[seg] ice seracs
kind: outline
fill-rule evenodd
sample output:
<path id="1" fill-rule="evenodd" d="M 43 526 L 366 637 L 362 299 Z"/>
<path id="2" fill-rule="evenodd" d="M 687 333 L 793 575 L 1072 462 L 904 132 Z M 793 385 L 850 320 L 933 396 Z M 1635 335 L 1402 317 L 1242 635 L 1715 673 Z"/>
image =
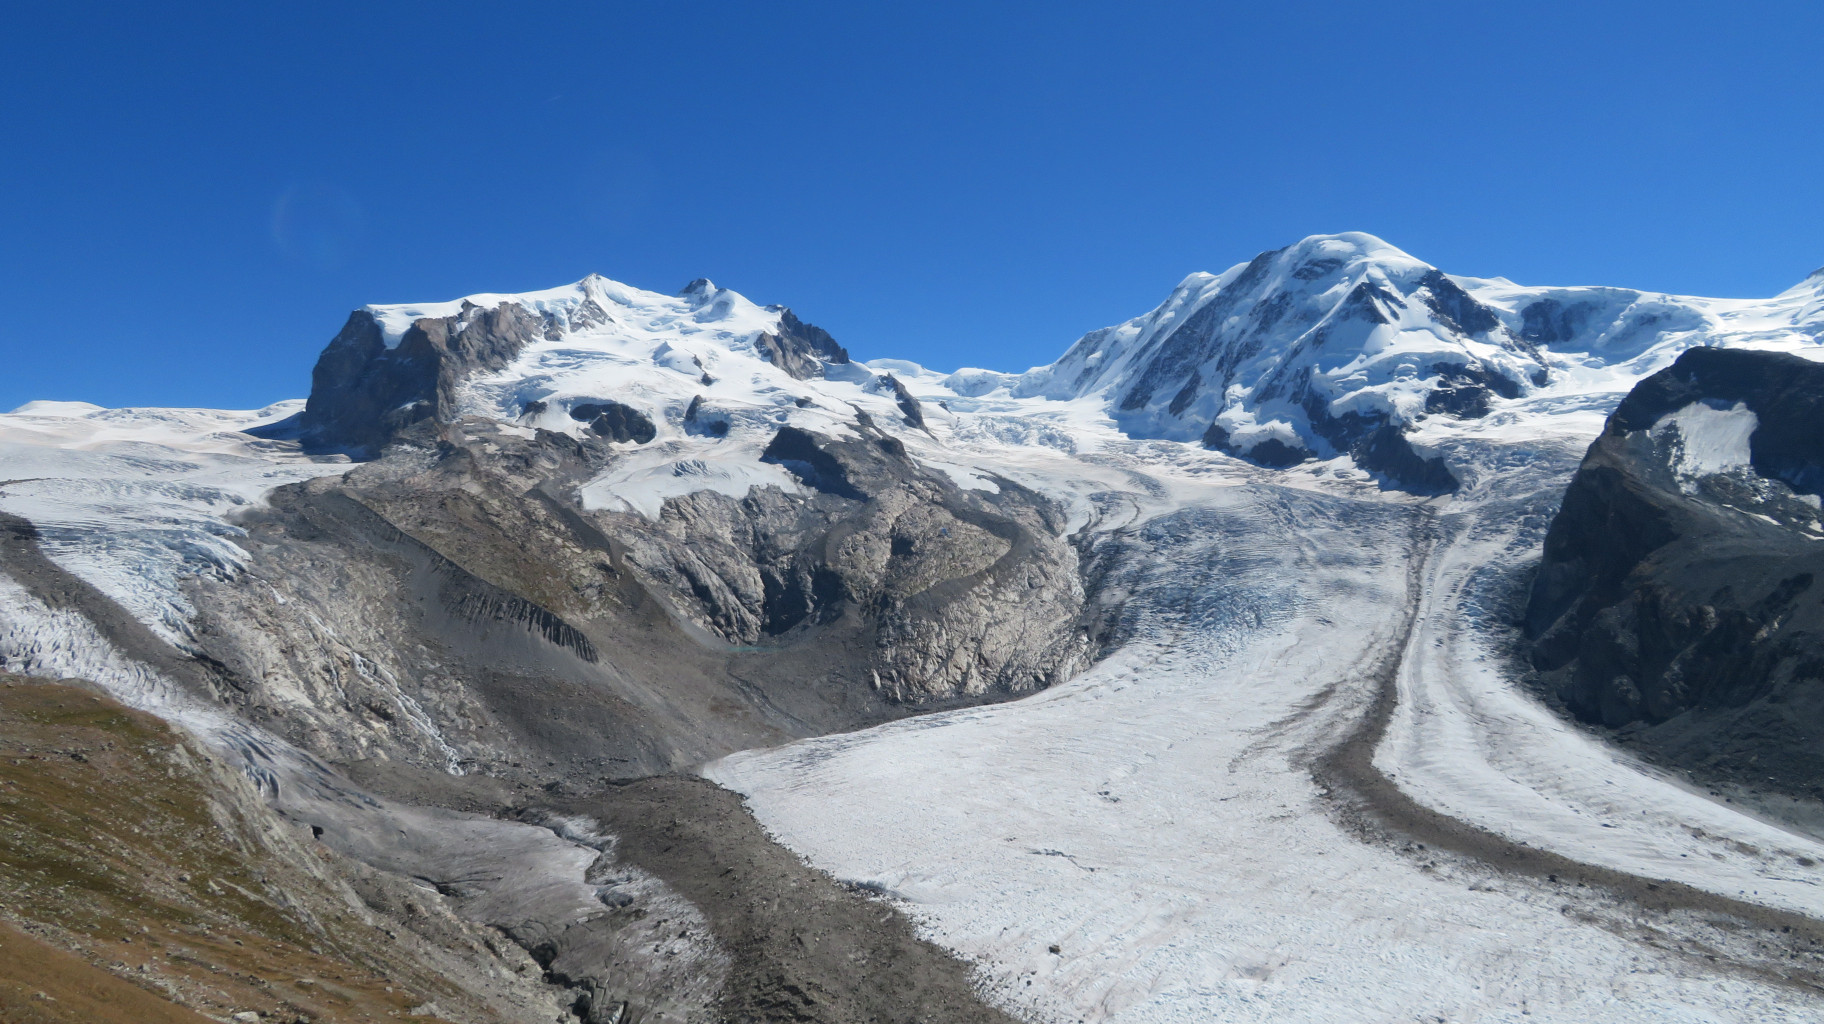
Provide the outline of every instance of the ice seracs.
<path id="1" fill-rule="evenodd" d="M 229 513 L 256 503 L 275 486 L 349 469 L 344 457 L 307 458 L 292 445 L 260 441 L 246 433 L 292 417 L 303 403 L 289 400 L 259 410 L 107 409 L 87 403 L 36 401 L 0 417 L 0 511 L 33 523 L 39 545 L 65 568 L 109 596 L 164 639 L 180 647 L 190 647 L 192 607 L 183 583 L 198 576 L 230 578 L 244 565 L 245 553 L 234 541 L 241 531 L 226 520 Z"/>

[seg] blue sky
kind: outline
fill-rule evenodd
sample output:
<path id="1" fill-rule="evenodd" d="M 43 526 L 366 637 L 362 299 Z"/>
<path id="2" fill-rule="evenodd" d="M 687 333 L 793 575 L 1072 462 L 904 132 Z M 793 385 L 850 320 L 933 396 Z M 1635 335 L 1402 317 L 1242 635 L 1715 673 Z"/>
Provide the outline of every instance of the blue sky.
<path id="1" fill-rule="evenodd" d="M 825 327 L 857 354 L 1013 370 L 1051 360 L 1082 332 L 1147 311 L 1188 271 L 1217 270 L 1315 232 L 1368 230 L 1449 271 L 1543 284 L 1614 284 L 1707 295 L 1772 295 L 1824 262 L 1824 90 L 1818 87 L 1824 3 L 740 4 L 13 5 L 0 41 L 0 409 L 36 398 L 245 408 L 305 394 L 315 356 L 354 306 L 546 287 L 594 272 L 666 292 L 702 275 Z"/>

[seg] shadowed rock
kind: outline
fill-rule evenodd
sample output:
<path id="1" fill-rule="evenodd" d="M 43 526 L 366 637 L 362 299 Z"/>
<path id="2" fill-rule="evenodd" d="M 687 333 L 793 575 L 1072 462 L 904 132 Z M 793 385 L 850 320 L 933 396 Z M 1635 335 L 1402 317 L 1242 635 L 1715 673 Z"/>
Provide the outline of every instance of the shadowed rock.
<path id="1" fill-rule="evenodd" d="M 1639 384 L 1616 410 L 1583 461 L 1547 534 L 1543 559 L 1526 608 L 1527 655 L 1548 686 L 1579 719 L 1627 728 L 1634 741 L 1683 765 L 1814 796 L 1824 773 L 1824 612 L 1816 582 L 1824 577 L 1824 550 L 1815 500 L 1824 445 L 1819 416 L 1824 404 L 1824 365 L 1779 353 L 1699 348 Z M 1686 446 L 1717 446 L 1715 437 L 1683 437 L 1676 415 L 1696 409 L 1701 415 L 1754 416 L 1743 462 L 1690 469 Z"/>
<path id="2" fill-rule="evenodd" d="M 643 413 L 619 402 L 601 401 L 581 404 L 571 407 L 569 414 L 573 420 L 589 423 L 591 431 L 612 441 L 624 442 L 629 441 L 641 444 L 649 443 L 657 436 L 653 421 Z"/>
<path id="3" fill-rule="evenodd" d="M 296 426 L 305 442 L 313 447 L 373 454 L 405 427 L 423 420 L 446 421 L 455 414 L 455 389 L 463 379 L 478 371 L 502 370 L 529 343 L 545 334 L 546 323 L 517 303 L 504 302 L 489 310 L 466 302 L 461 312 L 451 317 L 418 319 L 390 349 L 375 315 L 365 310 L 353 312 L 344 327 L 325 349 L 313 370 L 311 394 Z"/>
<path id="4" fill-rule="evenodd" d="M 782 310 L 779 332 L 762 334 L 756 343 L 763 356 L 796 379 L 806 379 L 822 376 L 824 364 L 845 364 L 850 361 L 846 350 L 821 328 L 800 321 L 790 310 Z"/>
<path id="5" fill-rule="evenodd" d="M 885 374 L 880 381 L 890 390 L 907 424 L 918 429 L 927 429 L 921 405 L 900 380 L 891 374 Z"/>

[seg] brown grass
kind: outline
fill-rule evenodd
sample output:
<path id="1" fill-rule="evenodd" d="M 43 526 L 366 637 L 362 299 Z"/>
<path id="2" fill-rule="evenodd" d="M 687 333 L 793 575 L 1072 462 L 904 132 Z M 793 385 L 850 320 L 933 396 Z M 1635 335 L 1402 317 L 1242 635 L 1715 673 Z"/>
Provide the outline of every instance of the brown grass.
<path id="1" fill-rule="evenodd" d="M 89 964 L 83 960 L 0 922 L 0 1020 L 10 1024 L 93 1024 L 97 1022 L 131 1021 L 140 1024 L 203 1024 L 209 1019 L 169 1002 Z"/>
<path id="2" fill-rule="evenodd" d="M 223 771 L 161 722 L 79 687 L 0 676 L 0 914 L 19 927 L 0 936 L 0 1021 L 194 1022 L 197 1012 L 219 1019 L 249 1009 L 274 1022 L 351 1022 L 395 1019 L 443 993 L 421 983 L 416 993 L 390 975 L 387 939 L 322 880 L 276 856 L 258 828 L 223 798 Z"/>

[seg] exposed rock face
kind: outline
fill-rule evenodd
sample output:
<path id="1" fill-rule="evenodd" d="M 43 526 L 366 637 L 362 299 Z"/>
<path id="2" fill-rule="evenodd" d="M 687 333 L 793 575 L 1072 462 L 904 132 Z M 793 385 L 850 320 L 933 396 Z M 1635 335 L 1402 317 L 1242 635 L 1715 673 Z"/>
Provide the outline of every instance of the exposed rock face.
<path id="1" fill-rule="evenodd" d="M 876 722 L 930 706 L 1005 698 L 1070 676 L 1090 654 L 1077 622 L 1084 595 L 1060 512 L 1047 500 L 1006 480 L 969 491 L 922 465 L 858 406 L 845 423 L 809 407 L 817 432 L 790 421 L 810 400 L 761 406 L 754 400 L 848 360 L 831 336 L 778 307 L 759 307 L 701 280 L 675 302 L 589 278 L 575 287 L 484 307 L 465 300 L 452 316 L 416 316 L 417 306 L 357 312 L 320 358 L 299 428 L 314 443 L 357 449 L 372 459 L 347 475 L 281 489 L 244 519 L 258 577 L 290 591 L 276 606 L 268 583 L 198 587 L 200 644 L 221 667 L 223 697 L 275 722 L 292 740 L 337 765 L 380 756 L 436 769 L 554 762 L 575 778 L 630 777 L 683 768 L 731 751 Z M 594 393 L 512 399 L 497 406 L 519 422 L 463 414 L 465 394 L 535 344 L 581 332 L 642 331 L 645 317 L 667 317 L 677 333 L 649 351 L 665 383 L 703 371 L 703 359 L 675 347 L 715 331 L 724 356 L 738 348 L 770 360 L 752 391 L 645 399 L 652 412 Z M 635 453 L 626 443 L 654 447 L 663 429 L 667 445 L 714 444 L 717 472 L 798 483 L 674 491 L 649 513 L 588 507 L 580 489 Z M 913 428 L 925 424 L 917 398 L 889 374 L 872 385 Z M 524 426 L 565 421 L 589 424 L 587 433 Z M 596 356 L 610 369 L 644 348 Z M 672 455 L 671 477 L 704 464 Z M 296 657 L 297 650 L 339 651 L 327 660 Z"/>
<path id="2" fill-rule="evenodd" d="M 572 419 L 589 424 L 592 431 L 610 440 L 643 444 L 650 443 L 656 436 L 656 428 L 651 419 L 643 413 L 619 402 L 603 401 L 576 405 L 568 411 Z"/>
<path id="3" fill-rule="evenodd" d="M 1644 380 L 1617 409 L 1585 458 L 1547 535 L 1544 559 L 1525 615 L 1531 661 L 1577 716 L 1614 727 L 1636 724 L 1640 741 L 1677 761 L 1813 794 L 1824 773 L 1824 602 L 1824 541 L 1816 498 L 1824 481 L 1824 364 L 1773 353 L 1705 348 L 1689 350 L 1671 367 Z"/>
<path id="4" fill-rule="evenodd" d="M 889 389 L 894 396 L 896 404 L 908 425 L 921 430 L 927 429 L 922 407 L 918 400 L 899 379 L 891 374 L 886 374 L 882 379 L 882 384 Z"/>
<path id="5" fill-rule="evenodd" d="M 308 441 L 323 447 L 375 452 L 402 428 L 422 420 L 447 420 L 455 413 L 454 391 L 461 380 L 478 371 L 503 369 L 529 342 L 543 335 L 547 324 L 520 304 L 504 302 L 490 310 L 467 303 L 457 316 L 417 320 L 393 348 L 387 346 L 383 330 L 371 312 L 356 310 L 313 368 L 311 395 L 299 425 Z"/>
<path id="6" fill-rule="evenodd" d="M 739 498 L 709 490 L 668 499 L 657 523 L 637 513 L 583 509 L 566 481 L 587 478 L 617 456 L 604 442 L 542 432 L 526 440 L 489 421 L 467 420 L 438 430 L 424 423 L 405 436 L 413 442 L 342 477 L 282 489 L 244 520 L 259 579 L 277 581 L 286 603 L 275 604 L 264 582 L 201 587 L 202 641 L 236 682 L 223 696 L 272 711 L 294 740 L 336 764 L 380 755 L 433 768 L 553 761 L 575 778 L 628 777 L 685 767 L 733 750 L 867 724 L 930 707 L 1003 698 L 1062 681 L 1090 654 L 1077 622 L 1084 594 L 1059 513 L 1040 497 L 1002 480 L 999 492 L 966 491 L 911 461 L 898 440 L 864 424 L 858 438 L 836 439 L 782 427 L 763 454 L 802 481 L 806 494 L 762 486 Z M 287 653 L 307 650 L 343 651 L 327 661 Z"/>
<path id="7" fill-rule="evenodd" d="M 757 344 L 765 358 L 795 378 L 806 379 L 823 375 L 825 363 L 841 365 L 849 362 L 848 352 L 822 329 L 801 321 L 787 308 L 781 311 L 779 331 L 761 335 Z"/>
<path id="8" fill-rule="evenodd" d="M 737 644 L 811 635 L 817 625 L 866 626 L 872 650 L 857 674 L 895 703 L 1032 691 L 1060 680 L 1080 666 L 1087 653 L 1075 623 L 1082 601 L 1074 552 L 1058 538 L 1064 524 L 1048 501 L 1005 480 L 997 493 L 958 490 L 947 478 L 918 469 L 897 439 L 865 425 L 862 439 L 832 440 L 789 426 L 780 429 L 761 457 L 784 466 L 815 494 L 808 500 L 764 490 L 739 501 L 711 491 L 668 502 L 659 532 L 640 528 L 632 517 L 613 517 L 632 559 L 672 592 L 676 604 L 707 628 Z"/>

